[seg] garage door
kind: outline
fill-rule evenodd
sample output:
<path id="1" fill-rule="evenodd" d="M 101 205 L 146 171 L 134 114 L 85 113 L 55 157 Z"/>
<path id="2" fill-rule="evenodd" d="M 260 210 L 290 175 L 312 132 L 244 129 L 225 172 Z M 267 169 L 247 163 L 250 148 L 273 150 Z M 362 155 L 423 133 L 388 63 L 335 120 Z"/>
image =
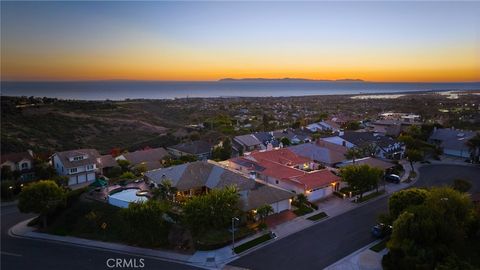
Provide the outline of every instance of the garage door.
<path id="1" fill-rule="evenodd" d="M 77 177 L 75 176 L 70 176 L 69 178 L 68 185 L 73 185 L 77 184 Z"/>
<path id="2" fill-rule="evenodd" d="M 95 179 L 95 173 L 88 173 L 87 177 L 87 181 L 94 181 Z"/>
<path id="3" fill-rule="evenodd" d="M 82 183 L 86 182 L 86 175 L 84 174 L 80 174 L 82 175 L 78 175 L 78 183 Z"/>
<path id="4" fill-rule="evenodd" d="M 326 189 L 328 189 L 328 187 L 320 189 L 311 192 L 308 194 L 307 195 L 309 201 L 315 201 L 320 199 L 326 196 L 325 188 Z"/>
<path id="5" fill-rule="evenodd" d="M 283 211 L 291 209 L 290 208 L 290 203 L 288 199 L 283 201 L 282 201 L 272 204 L 271 205 L 274 210 L 274 213 L 278 213 Z"/>

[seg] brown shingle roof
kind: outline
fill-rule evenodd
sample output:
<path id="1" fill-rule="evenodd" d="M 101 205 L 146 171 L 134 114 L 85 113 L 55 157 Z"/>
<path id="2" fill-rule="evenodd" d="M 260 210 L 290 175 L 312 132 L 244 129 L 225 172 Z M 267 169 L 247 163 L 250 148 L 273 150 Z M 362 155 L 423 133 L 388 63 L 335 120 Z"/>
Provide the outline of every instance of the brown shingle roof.
<path id="1" fill-rule="evenodd" d="M 26 152 L 14 153 L 3 155 L 1 156 L 0 160 L 0 164 L 3 164 L 4 162 L 9 161 L 15 163 L 16 163 L 24 159 L 34 160 L 33 159 L 33 157 L 29 152 L 25 151 Z"/>
<path id="2" fill-rule="evenodd" d="M 153 149 L 140 150 L 123 154 L 123 156 L 131 163 L 129 164 L 135 165 L 139 164 L 143 162 L 153 162 L 155 161 L 160 162 L 164 157 L 168 155 L 168 152 L 163 148 L 151 148 Z"/>
<path id="3" fill-rule="evenodd" d="M 181 191 L 192 189 L 200 188 L 205 186 L 211 189 L 218 189 L 233 185 L 238 188 L 240 194 L 243 202 L 242 209 L 245 211 L 255 209 L 265 204 L 269 204 L 292 198 L 294 194 L 285 190 L 259 183 L 237 172 L 231 171 L 212 162 L 206 161 L 199 161 L 161 169 L 147 172 L 145 175 L 152 180 L 159 183 L 165 178 L 170 179 L 174 187 Z"/>
<path id="4" fill-rule="evenodd" d="M 97 163 L 97 159 L 100 155 L 97 150 L 93 149 L 77 149 L 79 150 L 75 150 L 60 152 L 55 153 L 54 155 L 58 155 L 58 156 L 62 163 L 65 168 L 74 168 L 80 166 L 84 166 L 90 164 L 95 164 Z M 69 158 L 76 156 L 80 156 L 78 155 L 87 155 L 86 159 L 70 162 Z"/>

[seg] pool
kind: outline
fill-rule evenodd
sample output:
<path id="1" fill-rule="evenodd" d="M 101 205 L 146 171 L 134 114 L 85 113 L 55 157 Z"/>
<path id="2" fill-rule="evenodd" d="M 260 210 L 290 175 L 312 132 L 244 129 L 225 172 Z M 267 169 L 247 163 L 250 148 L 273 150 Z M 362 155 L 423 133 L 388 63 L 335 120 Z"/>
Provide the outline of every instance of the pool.
<path id="1" fill-rule="evenodd" d="M 108 195 L 108 200 L 109 204 L 119 207 L 126 208 L 128 208 L 129 203 L 134 202 L 144 202 L 148 200 L 148 196 L 145 196 L 149 193 L 145 191 L 140 191 L 140 189 L 136 188 L 132 188 L 128 189 L 124 189 L 120 191 L 115 190 L 111 192 L 109 196 Z"/>

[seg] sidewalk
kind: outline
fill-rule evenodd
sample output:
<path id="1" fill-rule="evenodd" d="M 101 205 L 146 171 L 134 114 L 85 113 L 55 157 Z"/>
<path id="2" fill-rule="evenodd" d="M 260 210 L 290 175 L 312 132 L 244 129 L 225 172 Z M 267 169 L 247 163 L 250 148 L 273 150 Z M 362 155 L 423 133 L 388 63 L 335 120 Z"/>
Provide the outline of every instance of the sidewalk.
<path id="1" fill-rule="evenodd" d="M 66 244 L 99 249 L 103 249 L 120 253 L 145 257 L 158 258 L 172 262 L 183 263 L 201 267 L 201 265 L 197 265 L 195 261 L 190 261 L 192 255 L 187 255 L 171 252 L 131 246 L 121 244 L 87 239 L 68 236 L 60 236 L 49 234 L 36 232 L 34 228 L 27 226 L 27 225 L 33 218 L 21 222 L 12 227 L 8 232 L 9 236 L 15 237 L 37 239 L 60 242 Z"/>
<path id="2" fill-rule="evenodd" d="M 381 263 L 382 258 L 388 251 L 385 249 L 377 253 L 369 249 L 381 241 L 382 240 L 378 240 L 354 252 L 324 269 L 325 270 L 379 270 L 383 269 Z"/>

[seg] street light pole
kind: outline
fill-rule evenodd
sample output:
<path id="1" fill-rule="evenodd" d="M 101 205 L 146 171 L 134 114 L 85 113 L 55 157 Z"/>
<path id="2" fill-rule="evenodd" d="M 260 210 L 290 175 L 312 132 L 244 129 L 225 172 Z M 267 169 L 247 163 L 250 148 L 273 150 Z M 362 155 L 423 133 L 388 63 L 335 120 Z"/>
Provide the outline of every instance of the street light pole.
<path id="1" fill-rule="evenodd" d="M 235 254 L 234 247 L 235 249 L 235 237 L 234 233 L 235 225 L 235 221 L 239 221 L 240 220 L 236 217 L 232 217 L 232 254 Z"/>

